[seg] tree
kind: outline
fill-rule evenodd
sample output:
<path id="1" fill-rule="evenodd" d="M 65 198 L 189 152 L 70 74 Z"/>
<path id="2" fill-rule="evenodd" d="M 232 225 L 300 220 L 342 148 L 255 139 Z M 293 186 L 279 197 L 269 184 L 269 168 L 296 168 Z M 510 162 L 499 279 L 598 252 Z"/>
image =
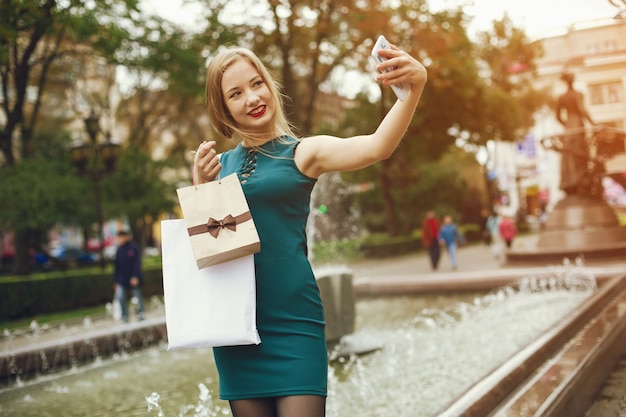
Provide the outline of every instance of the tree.
<path id="1" fill-rule="evenodd" d="M 510 18 L 506 15 L 501 19 L 495 20 L 491 30 L 478 33 L 477 54 L 485 75 L 485 85 L 481 92 L 482 100 L 476 109 L 477 119 L 482 123 L 470 131 L 458 126 L 454 126 L 468 151 L 477 152 L 480 148 L 489 157 L 484 170 L 486 187 L 491 193 L 489 200 L 490 204 L 494 201 L 493 188 L 490 183 L 487 167 L 491 158 L 487 144 L 491 141 L 503 141 L 512 142 L 522 140 L 534 123 L 534 114 L 552 99 L 547 91 L 537 90 L 533 87 L 533 80 L 536 76 L 536 61 L 544 54 L 540 42 L 531 42 L 521 28 L 515 27 Z"/>
<path id="2" fill-rule="evenodd" d="M 117 111 L 117 120 L 128 127 L 127 139 L 128 145 L 139 147 L 154 155 L 158 152 L 160 158 L 174 159 L 182 165 L 188 165 L 190 158 L 189 151 L 196 148 L 202 140 L 210 136 L 210 130 L 204 104 L 204 82 L 207 51 L 215 48 L 222 43 L 232 43 L 235 39 L 234 35 L 212 15 L 206 18 L 207 28 L 197 33 L 191 33 L 171 23 L 159 18 L 149 18 L 145 24 L 146 28 L 145 32 L 134 40 L 139 46 L 124 56 L 125 67 L 132 82 L 131 88 L 126 91 Z"/>
<path id="3" fill-rule="evenodd" d="M 381 33 L 387 33 L 390 39 L 414 55 L 434 62 L 445 54 L 451 64 L 441 70 L 451 94 L 432 96 L 445 101 L 441 106 L 421 107 L 409 136 L 428 136 L 427 141 L 402 146 L 414 148 L 410 156 L 418 155 L 420 149 L 431 149 L 430 155 L 440 155 L 453 140 L 447 131 L 453 118 L 456 122 L 463 111 L 442 115 L 441 108 L 452 108 L 468 102 L 460 94 L 470 95 L 467 90 L 456 89 L 449 73 L 453 72 L 458 78 L 478 77 L 475 62 L 469 51 L 470 43 L 461 24 L 463 20 L 462 12 L 428 13 L 426 1 L 416 0 L 394 8 L 381 1 L 356 2 L 327 0 L 314 3 L 272 0 L 264 3 L 254 2 L 256 13 L 252 18 L 232 25 L 232 29 L 238 36 L 240 43 L 251 48 L 280 75 L 286 97 L 293 99 L 285 104 L 289 118 L 304 136 L 316 131 L 316 103 L 320 97 L 320 92 L 331 92 L 333 87 L 333 74 L 339 69 L 352 70 L 371 74 L 370 52 L 374 39 Z M 391 171 L 401 162 L 395 157 L 380 164 L 378 183 L 382 192 L 390 193 L 394 185 Z M 384 198 L 387 224 L 392 234 L 399 234 L 399 226 L 395 221 L 393 198 L 388 194 Z M 227 12 L 237 15 L 236 11 L 253 7 L 249 2 L 240 2 L 228 9 L 228 2 L 206 1 L 209 7 L 221 5 L 223 12 L 222 21 L 227 22 Z M 390 98 L 383 101 L 372 120 L 380 120 L 390 105 Z M 405 158 L 404 165 L 415 163 L 411 158 Z M 430 122 L 429 131 L 421 128 Z M 464 52 L 455 55 L 450 52 Z"/>
<path id="4" fill-rule="evenodd" d="M 177 203 L 175 199 L 176 191 L 175 184 L 162 179 L 165 170 L 172 166 L 166 161 L 155 161 L 145 152 L 136 146 L 129 146 L 124 149 L 118 161 L 116 170 L 110 178 L 106 178 L 103 182 L 103 190 L 108 197 L 106 203 L 107 213 L 113 217 L 126 217 L 132 230 L 132 234 L 138 241 L 141 247 L 146 247 L 149 236 L 149 226 L 158 219 L 160 214 L 164 212 L 171 212 Z"/>
<path id="5" fill-rule="evenodd" d="M 61 74 L 67 82 L 72 75 L 72 58 L 79 60 L 87 55 L 99 54 L 114 62 L 116 53 L 128 44 L 122 41 L 131 37 L 127 28 L 132 27 L 133 13 L 137 13 L 137 2 L 133 0 L 105 0 L 62 2 L 54 0 L 6 0 L 0 3 L 0 81 L 1 85 L 0 102 L 0 163 L 8 176 L 18 176 L 29 166 L 19 167 L 22 163 L 27 163 L 30 158 L 37 158 L 35 141 L 37 125 L 41 120 L 41 113 L 44 106 L 50 111 L 60 112 L 63 98 L 56 97 L 46 103 L 51 74 Z M 22 219 L 17 223 L 10 223 L 16 233 L 16 273 L 28 273 L 27 254 L 28 228 L 36 225 L 28 222 L 21 224 Z M 80 68 L 75 68 L 74 73 L 80 72 Z M 59 119 L 67 116 L 62 114 Z"/>
<path id="6" fill-rule="evenodd" d="M 219 9 L 218 20 L 228 25 L 236 35 L 239 44 L 251 48 L 281 79 L 284 94 L 288 99 L 285 104 L 287 116 L 302 134 L 311 134 L 315 119 L 315 106 L 320 90 L 331 91 L 330 82 L 334 71 L 340 66 L 364 71 L 364 65 L 369 62 L 369 51 L 377 34 L 392 32 L 388 15 L 377 1 L 354 2 L 349 0 L 325 0 L 313 2 L 271 0 L 263 2 L 248 0 L 233 2 L 225 0 L 204 0 L 209 14 Z M 249 15 L 248 19 L 233 21 L 232 16 Z M 245 11 L 253 9 L 255 13 L 250 15 Z"/>
<path id="7" fill-rule="evenodd" d="M 90 195 L 89 184 L 73 176 L 68 158 L 57 155 L 51 158 L 45 152 L 36 157 L 30 158 L 17 165 L 0 168 L 0 231 L 7 232 L 13 229 L 15 236 L 16 256 L 14 260 L 17 273 L 24 274 L 29 272 L 29 250 L 45 251 L 43 246 L 47 241 L 47 231 L 58 222 L 73 222 L 84 216 L 84 195 Z"/>
<path id="8" fill-rule="evenodd" d="M 118 50 L 126 45 L 122 41 L 131 37 L 124 23 L 132 20 L 132 13 L 137 11 L 135 0 L 104 0 L 65 2 L 53 0 L 36 1 L 32 0 L 5 0 L 0 5 L 0 78 L 2 91 L 1 96 L 0 154 L 7 165 L 14 165 L 23 157 L 28 157 L 30 146 L 39 116 L 50 75 L 55 65 L 62 65 L 70 56 L 79 57 L 89 54 L 98 53 L 108 57 L 113 61 Z"/>

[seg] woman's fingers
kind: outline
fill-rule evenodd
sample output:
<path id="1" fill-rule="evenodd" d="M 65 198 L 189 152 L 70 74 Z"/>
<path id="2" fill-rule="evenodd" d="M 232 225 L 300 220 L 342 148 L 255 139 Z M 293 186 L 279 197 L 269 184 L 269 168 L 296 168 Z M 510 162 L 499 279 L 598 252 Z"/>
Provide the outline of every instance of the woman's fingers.
<path id="1" fill-rule="evenodd" d="M 414 58 L 405 52 L 398 49 L 392 46 L 393 50 L 385 50 L 384 53 L 387 60 L 377 66 L 378 72 L 376 79 L 386 85 L 403 83 L 418 84 L 422 83 L 426 77 L 426 71 L 422 64 Z"/>
<path id="2" fill-rule="evenodd" d="M 197 158 L 196 162 L 199 176 L 199 182 L 203 182 L 212 181 L 218 174 L 221 168 L 221 166 L 217 152 L 214 147 L 215 147 L 216 141 L 204 141 L 199 145 L 197 152 Z"/>

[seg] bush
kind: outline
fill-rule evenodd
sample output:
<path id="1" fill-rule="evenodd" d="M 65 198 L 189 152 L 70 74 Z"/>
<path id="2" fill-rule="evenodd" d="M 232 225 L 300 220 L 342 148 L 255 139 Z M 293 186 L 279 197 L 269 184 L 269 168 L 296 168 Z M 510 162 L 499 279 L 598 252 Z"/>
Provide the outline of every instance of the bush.
<path id="1" fill-rule="evenodd" d="M 318 242 L 313 245 L 313 263 L 317 265 L 339 263 L 351 259 L 358 258 L 359 254 L 359 242 L 355 239 L 341 239 L 339 240 Z"/>
<path id="2" fill-rule="evenodd" d="M 112 270 L 94 272 L 94 270 L 75 270 L 62 273 L 49 273 L 30 276 L 8 277 L 0 277 L 0 321 L 12 320 L 25 317 L 32 317 L 38 315 L 73 310 L 85 307 L 91 307 L 105 304 L 113 299 L 113 285 Z M 163 295 L 162 271 L 160 265 L 155 269 L 152 265 L 148 268 L 144 267 L 144 280 L 143 293 L 146 298 L 155 295 Z"/>

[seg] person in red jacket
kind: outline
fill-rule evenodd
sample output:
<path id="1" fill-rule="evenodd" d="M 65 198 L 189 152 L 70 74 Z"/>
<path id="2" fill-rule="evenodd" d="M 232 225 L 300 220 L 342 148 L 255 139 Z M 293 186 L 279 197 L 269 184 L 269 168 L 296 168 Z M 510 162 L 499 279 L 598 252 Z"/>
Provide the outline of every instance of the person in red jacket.
<path id="1" fill-rule="evenodd" d="M 501 221 L 499 225 L 499 231 L 501 236 L 505 242 L 507 248 L 511 248 L 513 241 L 517 234 L 517 229 L 515 224 L 512 219 L 508 216 L 504 216 Z"/>
<path id="2" fill-rule="evenodd" d="M 425 218 L 422 223 L 422 241 L 424 246 L 428 251 L 432 270 L 437 270 L 440 257 L 440 247 L 438 238 L 440 225 L 434 211 L 430 210 L 427 213 Z"/>

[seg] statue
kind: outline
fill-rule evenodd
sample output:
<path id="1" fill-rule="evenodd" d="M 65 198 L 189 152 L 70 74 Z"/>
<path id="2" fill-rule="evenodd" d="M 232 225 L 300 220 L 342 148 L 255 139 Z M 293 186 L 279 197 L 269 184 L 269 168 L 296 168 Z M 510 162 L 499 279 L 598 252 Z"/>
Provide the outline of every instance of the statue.
<path id="1" fill-rule="evenodd" d="M 574 77 L 572 73 L 566 72 L 561 75 L 561 80 L 567 84 L 567 91 L 558 97 L 555 112 L 557 120 L 563 125 L 564 129 L 563 133 L 542 138 L 542 145 L 547 149 L 555 150 L 561 153 L 561 162 L 560 171 L 561 175 L 560 188 L 569 196 L 577 196 L 591 198 L 603 198 L 602 178 L 606 175 L 605 162 L 619 153 L 624 153 L 624 132 L 614 128 L 595 125 L 584 105 L 583 95 L 573 88 Z"/>
<path id="2" fill-rule="evenodd" d="M 573 88 L 574 77 L 572 73 L 566 72 L 561 75 L 561 80 L 567 84 L 567 91 L 558 98 L 556 106 L 556 117 L 566 130 L 561 138 L 562 142 L 561 175 L 560 188 L 567 194 L 577 194 L 579 185 L 587 174 L 587 167 L 589 156 L 589 151 L 585 131 L 585 123 L 594 124 L 584 105 L 582 94 Z"/>

